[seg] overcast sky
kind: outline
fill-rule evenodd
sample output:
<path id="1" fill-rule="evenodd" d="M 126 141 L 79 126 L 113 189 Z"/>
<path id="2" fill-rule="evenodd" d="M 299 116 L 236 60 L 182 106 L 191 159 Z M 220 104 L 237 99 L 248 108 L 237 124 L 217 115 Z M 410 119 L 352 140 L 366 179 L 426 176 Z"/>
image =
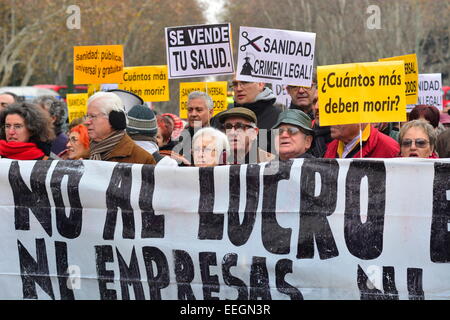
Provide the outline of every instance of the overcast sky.
<path id="1" fill-rule="evenodd" d="M 212 24 L 215 23 L 219 23 L 224 21 L 218 21 L 217 15 L 220 11 L 223 6 L 223 4 L 225 0 L 199 0 L 199 2 L 204 3 L 207 5 L 206 18 L 208 19 L 207 22 Z"/>

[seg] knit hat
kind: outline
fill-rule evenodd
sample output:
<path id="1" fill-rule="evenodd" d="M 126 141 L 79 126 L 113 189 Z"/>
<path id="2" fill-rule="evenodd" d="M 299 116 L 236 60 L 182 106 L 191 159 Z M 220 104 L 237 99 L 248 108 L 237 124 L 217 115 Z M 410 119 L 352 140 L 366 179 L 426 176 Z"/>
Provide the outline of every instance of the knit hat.
<path id="1" fill-rule="evenodd" d="M 145 105 L 134 105 L 127 114 L 128 122 L 126 131 L 130 134 L 138 134 L 145 135 L 153 137 L 157 134 L 157 124 L 156 117 L 154 113 L 150 108 Z"/>

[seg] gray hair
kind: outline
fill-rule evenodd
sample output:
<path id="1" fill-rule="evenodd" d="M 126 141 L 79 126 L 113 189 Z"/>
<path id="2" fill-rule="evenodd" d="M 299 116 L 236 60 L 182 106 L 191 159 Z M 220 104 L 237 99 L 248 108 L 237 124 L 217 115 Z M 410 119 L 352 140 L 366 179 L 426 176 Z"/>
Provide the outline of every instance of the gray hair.
<path id="1" fill-rule="evenodd" d="M 111 111 L 120 111 L 125 112 L 124 104 L 123 103 L 121 99 L 115 94 L 111 92 L 107 92 L 99 91 L 101 92 L 97 92 L 90 97 L 89 98 L 87 102 L 88 106 L 95 101 L 96 101 L 100 102 L 99 107 L 102 113 L 103 112 L 106 116 L 107 114 L 108 116 Z"/>
<path id="2" fill-rule="evenodd" d="M 213 109 L 214 105 L 212 98 L 206 93 L 202 91 L 192 91 L 188 96 L 188 105 L 191 100 L 200 98 L 203 99 L 204 99 L 206 105 L 209 110 Z"/>
<path id="3" fill-rule="evenodd" d="M 227 137 L 224 133 L 217 129 L 210 127 L 206 127 L 197 131 L 194 135 L 192 139 L 192 146 L 194 146 L 196 140 L 201 137 L 203 136 L 207 136 L 212 137 L 215 139 L 215 144 L 216 150 L 219 150 L 218 154 L 219 158 L 220 156 L 223 150 L 224 151 L 228 154 L 230 153 L 230 145 Z"/>
<path id="4" fill-rule="evenodd" d="M 432 150 L 435 150 L 436 143 L 437 139 L 437 135 L 436 131 L 432 125 L 427 121 L 422 119 L 416 119 L 418 120 L 413 120 L 408 122 L 401 127 L 399 134 L 399 143 L 401 146 L 404 136 L 409 129 L 414 128 L 418 128 L 422 129 L 427 136 L 428 136 L 430 145 L 432 148 Z"/>
<path id="5" fill-rule="evenodd" d="M 67 106 L 65 102 L 54 97 L 55 96 L 43 95 L 45 96 L 40 96 L 35 99 L 33 103 L 38 105 L 45 109 L 45 110 L 49 112 L 50 116 L 55 117 L 54 125 L 55 133 L 58 134 L 62 131 L 62 127 L 65 123 L 68 117 L 67 113 Z"/>

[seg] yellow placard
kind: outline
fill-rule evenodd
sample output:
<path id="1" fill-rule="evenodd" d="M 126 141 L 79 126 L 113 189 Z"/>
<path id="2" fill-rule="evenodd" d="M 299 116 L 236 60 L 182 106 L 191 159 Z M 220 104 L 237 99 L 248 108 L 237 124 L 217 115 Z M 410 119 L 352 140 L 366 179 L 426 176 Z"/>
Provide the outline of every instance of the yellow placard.
<path id="1" fill-rule="evenodd" d="M 88 88 L 87 92 L 88 96 L 89 97 L 95 93 L 101 91 L 101 84 L 88 84 Z"/>
<path id="2" fill-rule="evenodd" d="M 194 82 L 180 83 L 180 101 L 179 110 L 180 118 L 185 119 L 187 118 L 187 106 L 188 96 L 190 92 L 197 91 L 202 91 L 208 93 L 213 100 L 214 104 L 214 115 L 222 111 L 226 110 L 228 105 L 227 98 L 227 87 L 228 83 L 225 81 L 221 81 L 217 82 Z"/>
<path id="3" fill-rule="evenodd" d="M 377 62 L 321 66 L 317 67 L 318 79 L 318 93 L 320 126 L 358 123 L 392 122 L 406 121 L 406 108 L 404 63 L 400 60 L 390 62 Z"/>
<path id="4" fill-rule="evenodd" d="M 418 78 L 419 74 L 418 67 L 418 63 L 416 54 L 411 54 L 407 55 L 393 57 L 379 59 L 379 61 L 404 61 L 405 69 L 405 82 L 406 104 L 417 104 L 418 96 Z"/>
<path id="5" fill-rule="evenodd" d="M 79 93 L 77 94 L 67 94 L 66 98 L 67 100 L 68 113 L 69 123 L 73 120 L 77 118 L 83 117 L 86 115 L 87 111 L 87 107 L 88 93 Z"/>
<path id="6" fill-rule="evenodd" d="M 123 45 L 101 45 L 99 46 L 74 46 L 74 84 L 121 83 L 123 78 L 124 59 L 123 58 Z"/>
<path id="7" fill-rule="evenodd" d="M 124 68 L 122 83 L 119 85 L 119 89 L 125 90 L 133 93 L 141 97 L 144 101 L 148 102 L 169 101 L 170 99 L 169 91 L 168 70 L 166 64 L 161 66 L 128 67 Z"/>

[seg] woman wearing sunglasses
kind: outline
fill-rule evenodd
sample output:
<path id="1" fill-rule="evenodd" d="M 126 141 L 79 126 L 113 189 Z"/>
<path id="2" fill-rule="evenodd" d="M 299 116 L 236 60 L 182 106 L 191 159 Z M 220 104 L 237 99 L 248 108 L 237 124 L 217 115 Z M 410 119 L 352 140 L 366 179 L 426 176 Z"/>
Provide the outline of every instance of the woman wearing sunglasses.
<path id="1" fill-rule="evenodd" d="M 408 122 L 402 126 L 399 134 L 400 154 L 401 157 L 409 157 L 432 158 L 438 158 L 438 157 L 435 151 L 436 141 L 437 137 L 436 132 L 431 124 L 424 120 L 413 120 Z"/>

